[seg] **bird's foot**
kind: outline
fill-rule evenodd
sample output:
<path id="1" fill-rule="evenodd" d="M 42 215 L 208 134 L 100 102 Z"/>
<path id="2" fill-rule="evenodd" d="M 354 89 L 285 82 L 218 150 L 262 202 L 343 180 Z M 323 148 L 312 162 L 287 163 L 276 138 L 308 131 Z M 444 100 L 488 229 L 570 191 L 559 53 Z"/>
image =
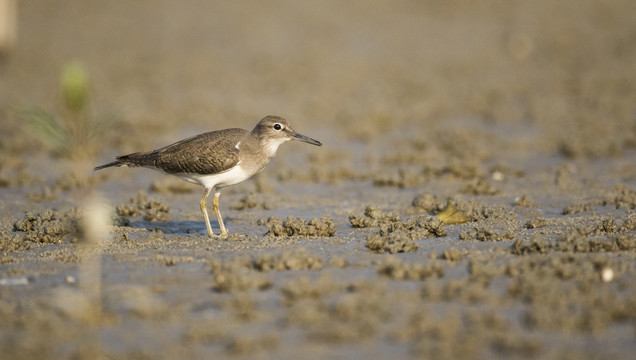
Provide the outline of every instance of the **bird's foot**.
<path id="1" fill-rule="evenodd" d="M 208 233 L 208 237 L 211 239 L 218 240 L 224 240 L 228 238 L 228 233 L 226 232 L 227 233 L 222 233 L 217 235 L 217 234 L 212 233 Z"/>

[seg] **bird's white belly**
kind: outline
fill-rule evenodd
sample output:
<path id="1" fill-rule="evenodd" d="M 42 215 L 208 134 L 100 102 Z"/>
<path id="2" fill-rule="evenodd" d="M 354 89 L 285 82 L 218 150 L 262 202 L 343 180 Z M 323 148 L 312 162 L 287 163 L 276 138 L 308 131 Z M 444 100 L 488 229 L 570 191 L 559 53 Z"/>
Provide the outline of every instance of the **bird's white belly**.
<path id="1" fill-rule="evenodd" d="M 222 187 L 233 185 L 246 180 L 251 177 L 253 173 L 246 172 L 239 164 L 226 171 L 219 173 L 206 175 L 194 174 L 190 173 L 174 174 L 183 180 L 204 186 L 205 188 Z"/>

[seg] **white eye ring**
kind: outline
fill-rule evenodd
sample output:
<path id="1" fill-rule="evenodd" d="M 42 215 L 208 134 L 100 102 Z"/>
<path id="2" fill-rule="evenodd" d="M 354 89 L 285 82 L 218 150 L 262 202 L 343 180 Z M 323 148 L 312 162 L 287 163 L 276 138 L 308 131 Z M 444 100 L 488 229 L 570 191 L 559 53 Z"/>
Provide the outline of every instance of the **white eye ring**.
<path id="1" fill-rule="evenodd" d="M 273 125 L 274 130 L 279 131 L 282 129 L 282 125 L 278 123 L 277 123 Z"/>

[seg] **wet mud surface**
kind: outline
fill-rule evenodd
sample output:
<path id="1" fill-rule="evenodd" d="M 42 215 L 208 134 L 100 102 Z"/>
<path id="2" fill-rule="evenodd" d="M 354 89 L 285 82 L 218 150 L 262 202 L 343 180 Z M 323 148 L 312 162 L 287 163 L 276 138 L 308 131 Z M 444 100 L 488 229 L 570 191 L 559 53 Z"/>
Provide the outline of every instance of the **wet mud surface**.
<path id="1" fill-rule="evenodd" d="M 634 6 L 632 1 L 447 2 L 409 0 L 379 3 L 326 1 L 316 5 L 285 1 L 226 3 L 191 1 L 174 3 L 73 1 L 62 4 L 20 3 L 18 47 L 0 54 L 0 350 L 5 358 L 122 358 L 145 359 L 194 358 L 335 358 L 630 359 L 636 350 L 636 64 Z M 209 240 L 199 205 L 203 189 L 146 169 L 90 170 L 119 154 L 150 150 L 200 132 L 229 127 L 250 128 L 268 113 L 283 116 L 300 132 L 323 142 L 321 149 L 294 142 L 282 145 L 273 161 L 255 178 L 224 190 L 219 202 L 230 236 L 223 240 Z M 83 63 L 90 78 L 89 116 L 109 122 L 80 147 L 57 147 L 25 120 L 22 110 L 34 104 L 62 118 L 70 116 L 60 97 L 59 72 L 71 60 Z"/>

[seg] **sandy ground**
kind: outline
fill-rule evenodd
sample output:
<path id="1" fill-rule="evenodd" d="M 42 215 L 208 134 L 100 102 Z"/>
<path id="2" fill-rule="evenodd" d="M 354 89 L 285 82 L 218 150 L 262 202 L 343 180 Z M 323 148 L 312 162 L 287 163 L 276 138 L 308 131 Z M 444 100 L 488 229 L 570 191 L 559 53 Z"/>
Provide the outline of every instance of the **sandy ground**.
<path id="1" fill-rule="evenodd" d="M 635 1 L 324 1 L 320 2 L 82 1 L 19 3 L 18 45 L 0 56 L 0 352 L 3 358 L 333 358 L 459 358 L 628 359 L 636 352 L 636 30 Z M 90 170 L 119 154 L 156 148 L 197 133 L 229 127 L 250 128 L 268 113 L 286 117 L 299 132 L 324 142 L 320 148 L 301 143 L 282 144 L 277 157 L 254 179 L 222 191 L 221 210 L 232 237 L 224 241 L 208 239 L 198 205 L 201 189 L 145 169 Z M 83 65 L 90 80 L 90 98 L 82 111 L 90 126 L 55 144 L 28 121 L 35 106 L 63 120 L 72 117 L 60 89 L 60 72 L 73 62 Z M 445 224 L 435 215 L 451 204 L 468 222 Z"/>

